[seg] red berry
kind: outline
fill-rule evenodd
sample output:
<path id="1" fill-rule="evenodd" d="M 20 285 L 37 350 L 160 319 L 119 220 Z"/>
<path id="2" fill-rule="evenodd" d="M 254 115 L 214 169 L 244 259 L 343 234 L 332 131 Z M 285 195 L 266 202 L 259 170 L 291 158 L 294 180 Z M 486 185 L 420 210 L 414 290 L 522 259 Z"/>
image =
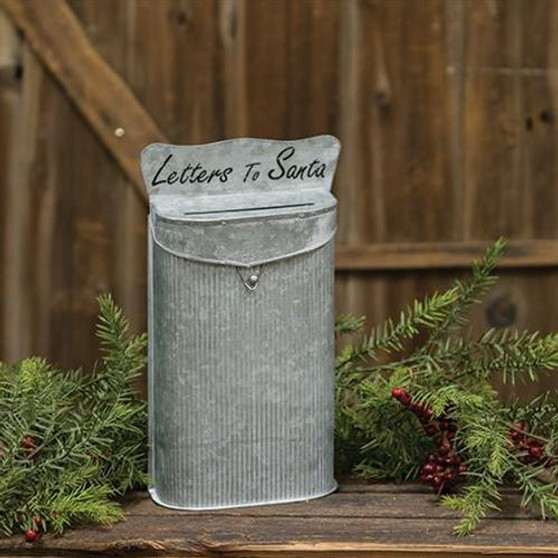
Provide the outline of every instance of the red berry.
<path id="1" fill-rule="evenodd" d="M 34 524 L 38 527 L 42 526 L 43 522 L 42 518 L 38 516 L 35 516 L 33 520 Z"/>
<path id="2" fill-rule="evenodd" d="M 431 473 L 435 471 L 436 466 L 432 463 L 431 462 L 427 462 L 422 468 L 422 471 L 425 473 Z"/>
<path id="3" fill-rule="evenodd" d="M 530 455 L 534 458 L 536 459 L 540 459 L 543 455 L 543 451 L 541 447 L 539 446 L 532 446 L 529 450 Z"/>
<path id="4" fill-rule="evenodd" d="M 446 455 L 450 452 L 451 448 L 447 443 L 443 443 L 439 446 L 438 450 L 440 454 L 441 455 L 445 456 Z"/>
<path id="5" fill-rule="evenodd" d="M 411 401 L 411 397 L 408 393 L 404 392 L 400 398 L 399 401 L 405 406 L 406 406 L 410 405 Z"/>
<path id="6" fill-rule="evenodd" d="M 31 529 L 29 529 L 25 531 L 24 536 L 26 541 L 30 543 L 31 543 L 35 542 L 38 538 L 39 534 L 37 530 Z"/>
<path id="7" fill-rule="evenodd" d="M 30 435 L 24 436 L 24 437 L 22 441 L 22 447 L 25 449 L 34 449 L 35 447 L 35 437 Z"/>
<path id="8" fill-rule="evenodd" d="M 465 473 L 467 470 L 467 465 L 465 464 L 460 464 L 458 469 L 459 471 L 459 473 Z"/>
<path id="9" fill-rule="evenodd" d="M 520 439 L 522 436 L 520 432 L 516 430 L 512 430 L 509 435 L 512 440 L 516 441 L 520 440 Z"/>
<path id="10" fill-rule="evenodd" d="M 515 425 L 515 429 L 519 431 L 524 431 L 526 428 L 525 423 L 521 422 L 520 422 Z"/>
<path id="11" fill-rule="evenodd" d="M 410 404 L 411 400 L 411 398 L 409 394 L 403 388 L 399 387 L 394 387 L 391 392 L 394 398 L 395 398 L 401 403 L 406 406 Z"/>
<path id="12" fill-rule="evenodd" d="M 440 475 L 435 475 L 432 482 L 433 482 L 434 487 L 437 489 L 441 489 L 445 481 L 444 477 Z"/>

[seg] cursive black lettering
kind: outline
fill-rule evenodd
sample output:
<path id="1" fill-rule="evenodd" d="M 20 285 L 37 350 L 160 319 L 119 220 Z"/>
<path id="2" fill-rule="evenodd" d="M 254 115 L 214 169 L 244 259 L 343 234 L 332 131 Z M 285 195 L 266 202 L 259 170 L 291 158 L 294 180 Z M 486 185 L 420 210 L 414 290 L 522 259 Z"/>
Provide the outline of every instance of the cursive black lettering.
<path id="1" fill-rule="evenodd" d="M 170 185 L 178 181 L 179 179 L 179 177 L 178 172 L 174 171 L 171 171 L 168 176 L 167 179 L 167 183 Z"/>
<path id="2" fill-rule="evenodd" d="M 314 160 L 310 165 L 308 171 L 308 176 L 311 177 L 316 176 L 321 178 L 325 178 L 325 175 L 326 165 L 318 160 Z"/>
<path id="3" fill-rule="evenodd" d="M 152 181 L 152 185 L 153 187 L 166 183 L 166 180 L 158 180 L 160 174 L 165 167 L 174 155 L 172 153 L 167 156 L 167 157 L 161 166 L 157 171 Z"/>
<path id="4" fill-rule="evenodd" d="M 277 180 L 281 178 L 285 175 L 285 168 L 282 163 L 292 157 L 295 151 L 295 148 L 291 146 L 285 148 L 279 152 L 276 158 L 276 162 L 279 169 L 271 169 L 268 173 L 268 177 L 273 180 Z"/>
<path id="5" fill-rule="evenodd" d="M 227 182 L 228 180 L 229 175 L 232 173 L 233 169 L 232 167 L 228 167 L 224 169 L 219 177 L 220 181 L 223 183 Z"/>
<path id="6" fill-rule="evenodd" d="M 180 182 L 181 184 L 185 184 L 187 182 L 188 178 L 187 176 L 190 171 L 191 171 L 192 167 L 190 163 L 188 163 L 186 167 L 182 170 L 180 178 Z"/>
<path id="7" fill-rule="evenodd" d="M 251 174 L 253 169 L 257 166 L 261 164 L 260 162 L 253 162 L 245 165 L 246 169 L 246 173 L 243 179 L 244 184 L 247 181 Z M 258 175 L 259 177 L 259 172 L 254 172 L 255 177 L 256 179 Z"/>
<path id="8" fill-rule="evenodd" d="M 292 158 L 295 153 L 295 148 L 291 146 L 279 152 L 275 160 L 276 166 L 268 172 L 268 177 L 273 180 L 277 180 L 284 178 L 291 180 L 303 180 L 317 177 L 320 178 L 325 178 L 326 164 L 321 162 L 319 159 L 315 159 L 309 164 L 294 164 L 296 163 L 287 164 L 287 161 Z"/>

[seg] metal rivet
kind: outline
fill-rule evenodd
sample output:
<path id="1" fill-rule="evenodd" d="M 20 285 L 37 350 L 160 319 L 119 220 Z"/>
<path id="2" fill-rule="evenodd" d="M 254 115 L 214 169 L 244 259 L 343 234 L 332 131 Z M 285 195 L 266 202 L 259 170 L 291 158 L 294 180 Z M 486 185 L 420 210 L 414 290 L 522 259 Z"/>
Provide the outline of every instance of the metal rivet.
<path id="1" fill-rule="evenodd" d="M 251 286 L 253 286 L 257 284 L 258 280 L 258 276 L 254 274 L 255 275 L 251 275 L 247 280 L 247 283 Z"/>
<path id="2" fill-rule="evenodd" d="M 117 127 L 114 131 L 114 135 L 119 138 L 123 137 L 125 134 L 125 129 L 121 127 Z"/>

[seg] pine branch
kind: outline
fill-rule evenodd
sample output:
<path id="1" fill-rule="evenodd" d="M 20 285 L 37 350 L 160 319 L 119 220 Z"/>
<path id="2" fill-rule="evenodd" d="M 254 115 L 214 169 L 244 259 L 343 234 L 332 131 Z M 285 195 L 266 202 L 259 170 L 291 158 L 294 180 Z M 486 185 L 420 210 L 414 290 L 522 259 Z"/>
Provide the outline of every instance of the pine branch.
<path id="1" fill-rule="evenodd" d="M 473 348 L 476 352 L 480 370 L 484 371 L 484 378 L 492 378 L 499 376 L 503 382 L 515 383 L 518 379 L 536 382 L 541 371 L 552 371 L 558 369 L 558 334 L 553 334 L 540 338 L 538 333 L 522 332 L 511 332 L 507 331 L 499 332 L 492 330 L 485 334 L 481 340 Z"/>
<path id="2" fill-rule="evenodd" d="M 361 332 L 365 322 L 365 317 L 357 317 L 350 315 L 338 315 L 335 320 L 335 333 L 339 336 L 351 335 L 356 334 Z"/>
<path id="3" fill-rule="evenodd" d="M 44 359 L 32 358 L 13 365 L 0 365 L 0 531 L 7 535 L 26 529 L 60 532 L 77 522 L 93 522 L 108 525 L 122 517 L 122 510 L 113 498 L 130 488 L 144 485 L 146 480 L 146 403 L 137 396 L 131 383 L 144 366 L 146 336 L 130 336 L 128 322 L 110 297 L 101 297 L 98 333 L 102 343 L 103 359 L 89 374 L 79 371 L 60 371 L 50 366 Z M 38 517 L 42 518 L 39 524 L 34 520 Z"/>
<path id="4" fill-rule="evenodd" d="M 527 507 L 533 504 L 538 504 L 542 519 L 558 519 L 558 487 L 554 479 L 549 482 L 542 482 L 539 477 L 543 469 L 524 466 L 519 465 L 517 469 L 514 473 L 518 484 L 523 493 L 521 507 Z"/>
<path id="5" fill-rule="evenodd" d="M 445 507 L 459 512 L 463 517 L 455 526 L 453 530 L 454 534 L 458 536 L 462 536 L 470 534 L 486 516 L 491 511 L 499 511 L 498 501 L 501 499 L 498 487 L 491 477 L 482 477 L 479 481 L 464 488 L 461 494 L 457 495 L 447 495 L 442 498 L 441 504 Z"/>
<path id="6" fill-rule="evenodd" d="M 401 312 L 399 319 L 396 323 L 389 319 L 385 321 L 383 325 L 373 329 L 369 336 L 364 338 L 359 346 L 349 345 L 337 359 L 336 368 L 343 369 L 348 365 L 357 362 L 376 359 L 381 353 L 388 354 L 403 350 L 403 341 L 412 339 L 417 336 L 421 329 L 434 329 L 447 318 L 447 309 L 457 301 L 458 289 L 451 289 L 441 294 L 436 293 L 420 301 L 416 301 L 404 311 Z"/>
<path id="7" fill-rule="evenodd" d="M 472 263 L 472 272 L 470 278 L 464 282 L 456 280 L 454 287 L 457 292 L 456 300 L 445 317 L 431 333 L 429 341 L 425 344 L 425 350 L 432 348 L 442 336 L 446 336 L 453 329 L 466 323 L 468 312 L 472 305 L 479 302 L 484 295 L 498 279 L 493 274 L 497 263 L 504 252 L 507 241 L 503 238 L 499 238 L 494 244 L 489 247 L 484 257 L 478 262 Z"/>
<path id="8" fill-rule="evenodd" d="M 524 506 L 535 502 L 540 506 L 543 517 L 556 517 L 558 510 L 558 492 L 555 481 L 558 470 L 558 404 L 555 397 L 545 396 L 527 405 L 506 407 L 500 402 L 491 382 L 498 378 L 507 381 L 538 381 L 539 374 L 552 372 L 558 368 L 558 334 L 543 336 L 529 332 L 489 331 L 478 339 L 469 334 L 459 335 L 458 329 L 466 323 L 471 305 L 478 302 L 495 280 L 493 272 L 506 243 L 500 239 L 487 252 L 485 257 L 473 266 L 471 277 L 463 282 L 456 282 L 448 300 L 426 299 L 402 313 L 398 322 L 389 321 L 374 330 L 358 344 L 345 346 L 337 361 L 337 438 L 341 447 L 350 449 L 352 460 L 344 456 L 343 465 L 368 478 L 412 479 L 417 477 L 422 463 L 433 463 L 446 475 L 448 451 L 460 463 L 466 462 L 465 484 L 457 494 L 443 497 L 443 505 L 460 512 L 464 518 L 454 527 L 457 535 L 469 534 L 491 510 L 497 510 L 504 479 L 514 478 L 524 493 Z M 423 346 L 401 357 L 406 341 L 416 337 L 421 328 L 430 334 Z M 424 459 L 433 442 L 436 438 L 436 451 Z M 430 483 L 427 472 L 434 470 L 431 465 L 422 471 L 426 481 Z M 432 301 L 440 303 L 437 312 L 432 312 Z M 393 358 L 387 361 L 376 360 L 387 355 Z M 425 408 L 431 418 L 425 419 Z"/>

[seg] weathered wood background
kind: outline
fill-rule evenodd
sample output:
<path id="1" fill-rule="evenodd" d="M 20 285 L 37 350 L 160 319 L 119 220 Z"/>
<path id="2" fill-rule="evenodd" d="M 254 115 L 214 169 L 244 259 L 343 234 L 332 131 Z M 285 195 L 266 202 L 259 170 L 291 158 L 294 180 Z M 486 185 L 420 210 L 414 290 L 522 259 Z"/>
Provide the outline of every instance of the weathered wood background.
<path id="1" fill-rule="evenodd" d="M 293 138 L 329 132 L 341 138 L 344 148 L 335 187 L 340 203 L 338 243 L 337 311 L 366 314 L 372 324 L 395 312 L 416 297 L 445 286 L 488 241 L 504 234 L 514 241 L 500 283 L 474 317 L 475 327 L 498 326 L 558 330 L 558 195 L 557 174 L 558 33 L 557 0 L 72 0 L 0 0 L 0 358 L 11 361 L 38 352 L 64 365 L 90 364 L 98 353 L 93 333 L 96 294 L 111 290 L 139 330 L 145 329 L 146 253 L 145 203 L 134 186 L 134 155 L 137 144 L 164 136 L 176 143 L 197 143 L 238 136 Z M 82 26 L 84 40 L 71 42 L 75 29 L 56 13 L 67 6 L 71 21 Z M 114 99 L 103 61 L 124 81 Z M 131 91 L 149 118 L 137 120 Z"/>

